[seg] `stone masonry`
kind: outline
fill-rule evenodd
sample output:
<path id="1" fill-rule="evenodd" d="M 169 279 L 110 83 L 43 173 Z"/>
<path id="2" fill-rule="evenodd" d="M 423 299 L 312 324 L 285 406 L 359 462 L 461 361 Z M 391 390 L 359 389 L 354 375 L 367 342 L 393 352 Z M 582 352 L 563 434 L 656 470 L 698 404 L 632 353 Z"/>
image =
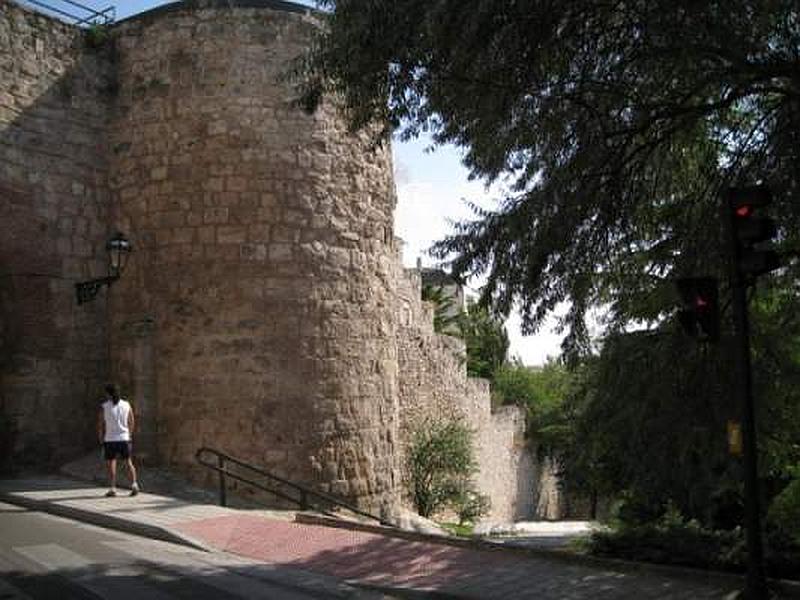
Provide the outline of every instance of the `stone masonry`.
<path id="1" fill-rule="evenodd" d="M 334 105 L 326 104 L 311 116 L 294 107 L 295 94 L 285 75 L 319 23 L 308 9 L 276 0 L 198 1 L 165 6 L 114 25 L 104 46 L 88 47 L 83 31 L 0 0 L 0 214 L 4 224 L 0 245 L 0 429 L 12 460 L 37 465 L 62 463 L 94 447 L 94 412 L 103 380 L 118 380 L 140 416 L 136 453 L 147 464 L 157 462 L 203 479 L 193 455 L 203 445 L 215 447 L 280 474 L 355 501 L 369 510 L 392 511 L 400 505 L 403 440 L 415 418 L 430 410 L 463 413 L 477 432 L 481 468 L 478 483 L 492 497 L 497 518 L 531 516 L 534 468 L 524 444 L 524 417 L 514 409 L 492 414 L 487 384 L 467 379 L 458 342 L 433 333 L 431 312 L 419 299 L 419 282 L 403 271 L 391 229 L 395 195 L 389 146 L 376 147 L 367 133 L 350 135 Z M 105 242 L 117 229 L 125 233 L 136 248 L 120 280 L 91 303 L 75 305 L 74 282 L 105 275 Z"/>
<path id="2" fill-rule="evenodd" d="M 488 381 L 466 377 L 465 345 L 457 338 L 435 332 L 433 328 L 433 306 L 421 300 L 420 271 L 412 269 L 398 275 L 398 297 L 400 304 L 399 334 L 401 439 L 405 445 L 416 427 L 426 420 L 440 420 L 459 419 L 474 431 L 474 440 L 479 470 L 475 478 L 476 487 L 490 498 L 492 507 L 489 519 L 501 521 L 524 520 L 535 516 L 535 505 L 545 474 L 529 449 L 525 436 L 525 413 L 519 407 L 505 406 L 493 413 Z"/>
<path id="3" fill-rule="evenodd" d="M 85 449 L 94 439 L 95 403 L 108 370 L 107 304 L 104 298 L 87 307 L 76 307 L 73 282 L 105 274 L 105 243 L 109 236 L 106 125 L 110 63 L 104 54 L 87 51 L 80 30 L 0 1 L 0 261 L 0 414 L 0 454 L 6 459 L 13 452 L 16 466 L 47 464 Z"/>
<path id="4" fill-rule="evenodd" d="M 167 12 L 122 23 L 116 29 L 119 87 L 111 122 L 111 183 L 120 229 L 134 233 L 137 250 L 129 270 L 112 296 L 112 369 L 155 393 L 159 435 L 156 449 L 165 463 L 188 466 L 199 446 L 208 444 L 253 461 L 278 475 L 314 483 L 323 490 L 378 506 L 394 494 L 397 364 L 389 262 L 392 255 L 391 216 L 395 202 L 389 149 L 373 149 L 366 136 L 350 136 L 331 105 L 311 116 L 292 107 L 292 89 L 280 79 L 305 45 L 315 23 L 305 14 L 283 10 L 210 8 Z M 135 357 L 144 343 L 158 359 L 156 370 Z M 153 323 L 153 334 L 133 335 L 129 329 L 144 320 Z"/>

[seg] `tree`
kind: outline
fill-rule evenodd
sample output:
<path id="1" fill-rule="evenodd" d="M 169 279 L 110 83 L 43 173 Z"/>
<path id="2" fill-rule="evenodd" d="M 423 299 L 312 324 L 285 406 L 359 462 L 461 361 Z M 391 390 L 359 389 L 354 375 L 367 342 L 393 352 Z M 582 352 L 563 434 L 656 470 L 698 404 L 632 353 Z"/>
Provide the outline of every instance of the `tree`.
<path id="1" fill-rule="evenodd" d="M 487 273 L 482 301 L 504 315 L 516 304 L 522 312 L 524 333 L 533 332 L 558 303 L 569 300 L 565 349 L 572 365 L 583 356 L 582 394 L 575 393 L 571 407 L 585 445 L 575 444 L 569 454 L 575 479 L 610 494 L 633 489 L 644 503 L 659 504 L 671 498 L 684 514 L 712 521 L 715 500 L 733 481 L 725 454 L 724 421 L 729 400 L 729 338 L 716 347 L 699 346 L 676 333 L 670 317 L 677 303 L 673 282 L 681 276 L 720 276 L 722 312 L 728 302 L 719 205 L 725 187 L 764 181 L 773 189 L 781 250 L 799 248 L 800 224 L 800 17 L 794 0 L 693 3 L 686 0 L 625 3 L 455 0 L 326 0 L 331 17 L 305 64 L 304 98 L 310 108 L 328 92 L 338 94 L 355 129 L 375 122 L 405 138 L 430 130 L 435 142 L 461 145 L 472 176 L 507 186 L 493 210 L 475 209 L 475 220 L 459 224 L 434 252 L 449 263 L 454 277 Z M 772 292 L 754 302 L 754 370 L 763 419 L 767 472 L 787 472 L 797 447 L 795 395 L 791 392 L 797 369 L 796 303 L 799 274 L 797 261 L 761 282 Z M 599 357 L 591 357 L 585 313 L 600 304 L 605 310 L 606 337 Z M 648 331 L 627 334 L 632 322 Z"/>
<path id="2" fill-rule="evenodd" d="M 506 181 L 508 189 L 493 211 L 475 209 L 477 219 L 463 223 L 435 248 L 438 257 L 450 260 L 453 274 L 464 278 L 485 271 L 489 277 L 482 299 L 506 314 L 516 301 L 523 315 L 523 332 L 532 333 L 559 302 L 571 300 L 565 346 L 572 356 L 589 351 L 584 315 L 593 304 L 606 303 L 610 329 L 619 331 L 632 320 L 656 322 L 674 302 L 670 278 L 697 272 L 712 275 L 721 270 L 718 209 L 720 191 L 729 184 L 764 179 L 773 187 L 785 244 L 796 243 L 800 226 L 800 204 L 793 199 L 800 173 L 800 26 L 794 0 L 694 3 L 687 0 L 620 3 L 584 2 L 449 0 L 322 0 L 321 5 L 331 10 L 329 21 L 305 63 L 304 101 L 311 109 L 328 91 L 339 94 L 355 129 L 376 121 L 406 138 L 429 130 L 437 143 L 451 142 L 465 149 L 465 163 L 474 178 Z"/>
<path id="3" fill-rule="evenodd" d="M 466 344 L 467 366 L 467 374 L 472 377 L 481 377 L 487 379 L 492 379 L 496 370 L 507 362 L 510 342 L 502 320 L 487 309 L 474 303 L 470 303 L 466 312 L 461 315 L 458 324 L 460 335 Z"/>
<path id="4" fill-rule="evenodd" d="M 422 301 L 431 302 L 434 306 L 433 326 L 435 332 L 450 335 L 459 336 L 459 331 L 458 326 L 459 322 L 462 317 L 455 309 L 455 303 L 453 299 L 442 286 L 435 286 L 426 284 L 421 287 Z"/>
<path id="5" fill-rule="evenodd" d="M 567 481 L 575 488 L 613 498 L 627 497 L 643 520 L 659 517 L 671 502 L 686 516 L 703 522 L 734 526 L 739 499 L 739 478 L 736 465 L 727 453 L 726 422 L 736 416 L 736 406 L 729 401 L 734 395 L 733 383 L 726 374 L 731 357 L 726 346 L 704 348 L 676 330 L 656 333 L 646 332 L 614 335 L 607 339 L 599 356 L 589 363 L 582 387 L 571 398 L 575 442 L 564 453 Z"/>
<path id="6" fill-rule="evenodd" d="M 560 453 L 566 445 L 571 443 L 573 435 L 571 416 L 568 412 L 567 400 L 575 377 L 559 361 L 551 360 L 543 367 L 527 367 L 517 362 L 513 362 L 502 366 L 495 372 L 492 382 L 492 395 L 497 404 L 517 404 L 527 411 L 527 432 L 539 446 L 553 453 Z"/>

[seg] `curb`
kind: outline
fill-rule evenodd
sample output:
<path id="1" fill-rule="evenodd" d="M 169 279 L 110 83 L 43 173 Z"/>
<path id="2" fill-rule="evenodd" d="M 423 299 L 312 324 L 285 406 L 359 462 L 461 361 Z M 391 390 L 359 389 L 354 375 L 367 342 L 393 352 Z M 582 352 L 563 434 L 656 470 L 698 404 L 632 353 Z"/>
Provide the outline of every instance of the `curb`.
<path id="1" fill-rule="evenodd" d="M 23 495 L 0 491 L 0 501 L 94 525 L 152 539 L 174 543 L 207 552 L 214 552 L 213 548 L 197 540 L 164 527 L 137 522 L 114 516 L 62 505 L 52 502 L 25 497 Z"/>
<path id="2" fill-rule="evenodd" d="M 516 555 L 557 561 L 569 564 L 574 564 L 615 570 L 627 573 L 648 573 L 679 578 L 689 578 L 698 582 L 744 588 L 745 575 L 673 565 L 639 562 L 607 557 L 600 557 L 563 551 L 540 548 L 530 548 L 503 544 L 482 539 L 468 539 L 409 531 L 306 513 L 296 513 L 295 522 L 299 523 L 346 529 L 415 541 L 493 552 L 504 552 Z M 782 598 L 800 598 L 800 582 L 780 579 L 768 579 L 771 588 L 780 591 Z"/>

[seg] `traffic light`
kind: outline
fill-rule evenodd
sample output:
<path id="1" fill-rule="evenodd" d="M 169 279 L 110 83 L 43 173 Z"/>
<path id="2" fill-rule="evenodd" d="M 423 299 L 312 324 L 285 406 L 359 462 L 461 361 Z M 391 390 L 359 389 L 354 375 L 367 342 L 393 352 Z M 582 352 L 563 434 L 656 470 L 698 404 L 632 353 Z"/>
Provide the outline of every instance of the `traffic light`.
<path id="1" fill-rule="evenodd" d="M 731 233 L 733 266 L 740 279 L 750 279 L 778 268 L 780 264 L 777 252 L 768 248 L 756 249 L 756 245 L 774 238 L 778 232 L 773 219 L 763 215 L 763 211 L 772 201 L 770 190 L 764 185 L 746 187 L 732 188 L 728 189 L 727 204 Z"/>
<path id="2" fill-rule="evenodd" d="M 686 333 L 703 341 L 718 341 L 720 332 L 720 321 L 718 295 L 718 284 L 716 279 L 711 277 L 701 277 L 697 278 L 679 278 L 676 283 L 683 307 L 678 314 L 678 320 Z"/>

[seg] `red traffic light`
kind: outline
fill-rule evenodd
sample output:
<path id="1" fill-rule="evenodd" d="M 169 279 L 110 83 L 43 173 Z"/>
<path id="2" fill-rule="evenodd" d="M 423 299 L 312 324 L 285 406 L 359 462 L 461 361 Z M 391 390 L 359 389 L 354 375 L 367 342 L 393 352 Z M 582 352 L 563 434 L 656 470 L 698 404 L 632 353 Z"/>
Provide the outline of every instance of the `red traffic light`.
<path id="1" fill-rule="evenodd" d="M 749 216 L 755 208 L 759 208 L 769 205 L 772 201 L 772 193 L 766 185 L 756 185 L 754 186 L 748 186 L 729 188 L 727 193 L 729 205 L 738 213 L 739 209 L 749 207 L 749 211 L 739 215 L 744 217 Z"/>
<path id="2" fill-rule="evenodd" d="M 774 239 L 778 232 L 775 221 L 768 216 L 764 215 L 762 209 L 772 203 L 772 196 L 768 187 L 764 185 L 730 188 L 727 193 L 728 223 L 731 241 L 730 252 L 734 272 L 739 277 L 754 277 L 778 268 L 780 265 L 777 253 L 769 248 L 756 248 L 758 244 Z"/>
<path id="3" fill-rule="evenodd" d="M 678 313 L 678 320 L 685 333 L 702 341 L 718 341 L 720 333 L 719 296 L 717 279 L 710 277 L 697 277 L 693 278 L 681 278 L 675 281 L 683 308 Z"/>

